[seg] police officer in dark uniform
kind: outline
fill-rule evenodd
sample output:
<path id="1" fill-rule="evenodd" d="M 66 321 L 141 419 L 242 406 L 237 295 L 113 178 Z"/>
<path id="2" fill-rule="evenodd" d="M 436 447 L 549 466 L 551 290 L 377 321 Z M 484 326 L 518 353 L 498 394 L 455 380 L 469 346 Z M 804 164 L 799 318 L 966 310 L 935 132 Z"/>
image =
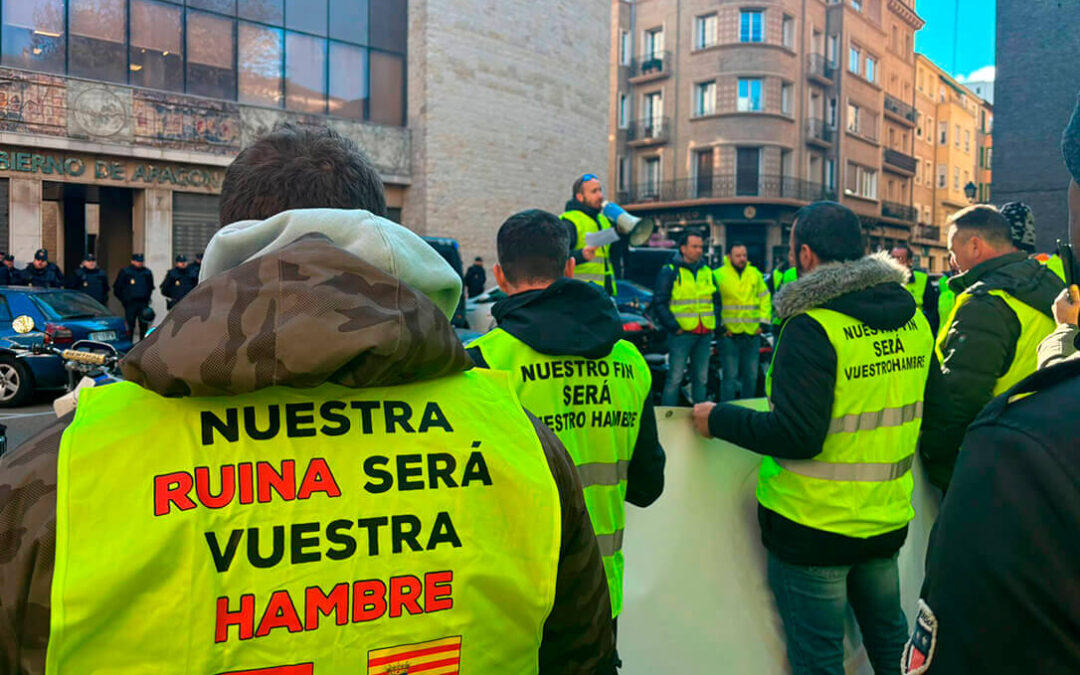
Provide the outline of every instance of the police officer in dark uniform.
<path id="1" fill-rule="evenodd" d="M 14 265 L 14 256 L 10 254 L 4 254 L 2 258 L 2 265 L 0 265 L 0 286 L 15 285 L 22 285 L 22 277 L 21 273 Z"/>
<path id="2" fill-rule="evenodd" d="M 137 321 L 139 325 L 139 339 L 145 337 L 148 327 L 148 323 L 142 312 L 148 307 L 154 287 L 153 273 L 145 267 L 143 254 L 137 253 L 132 255 L 131 264 L 120 271 L 115 281 L 113 290 L 114 294 L 124 307 L 129 334 L 134 338 Z"/>
<path id="3" fill-rule="evenodd" d="M 63 276 L 58 266 L 48 261 L 48 250 L 40 249 L 35 252 L 34 260 L 22 271 L 22 283 L 31 287 L 40 288 L 59 288 L 63 286 Z"/>
<path id="4" fill-rule="evenodd" d="M 199 278 L 203 256 L 203 252 L 200 252 L 194 255 L 194 262 L 191 262 L 188 266 L 188 270 L 197 283 Z"/>
<path id="5" fill-rule="evenodd" d="M 81 266 L 75 272 L 71 288 L 85 293 L 103 305 L 107 305 L 108 299 L 109 286 L 106 273 L 97 267 L 96 256 L 92 254 L 87 254 L 84 259 Z"/>
<path id="6" fill-rule="evenodd" d="M 171 309 L 197 285 L 198 281 L 197 277 L 192 275 L 186 256 L 180 254 L 175 257 L 175 265 L 168 273 L 160 287 L 161 292 L 167 299 L 167 309 Z"/>

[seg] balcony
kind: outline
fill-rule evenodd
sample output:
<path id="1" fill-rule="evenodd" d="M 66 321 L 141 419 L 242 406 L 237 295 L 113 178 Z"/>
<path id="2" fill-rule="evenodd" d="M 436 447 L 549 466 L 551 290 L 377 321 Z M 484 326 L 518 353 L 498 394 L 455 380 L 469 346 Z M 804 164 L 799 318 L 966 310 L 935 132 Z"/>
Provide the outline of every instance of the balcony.
<path id="1" fill-rule="evenodd" d="M 741 174 L 691 178 L 668 181 L 647 181 L 620 192 L 620 196 L 625 198 L 624 204 L 697 200 L 741 199 L 745 198 L 764 199 L 787 199 L 806 202 L 835 198 L 835 194 L 828 191 L 824 185 L 786 176 L 768 176 L 749 173 Z"/>
<path id="2" fill-rule="evenodd" d="M 941 244 L 941 228 L 937 226 L 920 225 L 916 225 L 913 231 L 913 239 L 930 242 L 937 244 Z"/>
<path id="3" fill-rule="evenodd" d="M 672 58 L 670 50 L 645 55 L 632 61 L 630 66 L 629 83 L 637 84 L 667 77 L 671 74 Z"/>
<path id="4" fill-rule="evenodd" d="M 892 170 L 907 176 L 914 176 L 918 166 L 918 161 L 915 157 L 887 148 L 883 152 L 883 158 L 886 170 Z"/>
<path id="5" fill-rule="evenodd" d="M 836 65 L 828 61 L 824 55 L 818 54 L 809 54 L 807 57 L 807 77 L 823 85 L 831 85 L 833 81 Z"/>
<path id="6" fill-rule="evenodd" d="M 892 119 L 911 128 L 916 126 L 917 116 L 915 108 L 888 94 L 885 94 L 884 101 L 884 109 L 887 116 Z"/>
<path id="7" fill-rule="evenodd" d="M 635 147 L 667 143 L 670 137 L 671 120 L 667 117 L 656 117 L 639 120 L 630 123 L 625 131 L 628 145 Z"/>
<path id="8" fill-rule="evenodd" d="M 834 127 L 830 125 L 824 120 L 813 118 L 807 119 L 807 142 L 825 148 L 831 147 L 834 142 L 836 131 Z"/>
<path id="9" fill-rule="evenodd" d="M 894 202 L 886 201 L 882 201 L 882 216 L 899 220 L 911 223 L 915 223 L 918 218 L 917 210 L 913 207 Z"/>

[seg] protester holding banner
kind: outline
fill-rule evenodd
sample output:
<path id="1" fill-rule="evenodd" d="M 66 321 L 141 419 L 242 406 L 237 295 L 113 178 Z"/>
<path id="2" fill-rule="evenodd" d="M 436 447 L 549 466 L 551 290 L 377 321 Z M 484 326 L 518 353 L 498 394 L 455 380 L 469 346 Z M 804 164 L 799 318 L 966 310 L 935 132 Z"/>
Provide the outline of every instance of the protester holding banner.
<path id="1" fill-rule="evenodd" d="M 768 576 L 785 629 L 789 661 L 795 675 L 843 672 L 845 620 L 849 603 L 854 610 L 875 673 L 895 673 L 909 630 L 901 607 L 897 559 L 912 516 L 912 466 L 921 419 L 924 386 L 931 362 L 933 339 L 927 322 L 904 287 L 908 272 L 884 253 L 864 258 L 860 220 L 849 208 L 833 202 L 818 202 L 797 212 L 790 243 L 800 276 L 776 295 L 776 309 L 783 322 L 767 384 L 772 411 L 758 412 L 736 405 L 705 403 L 694 407 L 694 423 L 702 435 L 718 437 L 763 455 L 757 491 L 762 539 L 768 553 Z"/>

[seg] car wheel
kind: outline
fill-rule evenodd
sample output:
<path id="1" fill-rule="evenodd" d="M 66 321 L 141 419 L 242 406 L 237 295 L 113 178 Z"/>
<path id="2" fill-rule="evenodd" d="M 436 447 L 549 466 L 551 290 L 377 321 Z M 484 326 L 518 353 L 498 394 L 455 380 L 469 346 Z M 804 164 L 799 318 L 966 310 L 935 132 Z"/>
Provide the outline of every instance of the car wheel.
<path id="1" fill-rule="evenodd" d="M 17 407 L 29 400 L 33 393 L 34 385 L 29 369 L 21 362 L 9 356 L 0 357 L 0 407 Z"/>

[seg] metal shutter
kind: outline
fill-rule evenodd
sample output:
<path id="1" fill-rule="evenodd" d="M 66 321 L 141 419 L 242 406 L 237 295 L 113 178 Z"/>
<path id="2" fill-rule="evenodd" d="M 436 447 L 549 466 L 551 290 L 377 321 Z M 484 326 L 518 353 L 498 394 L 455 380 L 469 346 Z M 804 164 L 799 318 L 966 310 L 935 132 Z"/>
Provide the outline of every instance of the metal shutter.
<path id="1" fill-rule="evenodd" d="M 208 242 L 219 228 L 218 219 L 219 197 L 215 195 L 196 194 L 173 192 L 173 227 L 172 232 L 173 254 L 185 254 L 191 261 L 196 254 L 204 251 Z"/>

